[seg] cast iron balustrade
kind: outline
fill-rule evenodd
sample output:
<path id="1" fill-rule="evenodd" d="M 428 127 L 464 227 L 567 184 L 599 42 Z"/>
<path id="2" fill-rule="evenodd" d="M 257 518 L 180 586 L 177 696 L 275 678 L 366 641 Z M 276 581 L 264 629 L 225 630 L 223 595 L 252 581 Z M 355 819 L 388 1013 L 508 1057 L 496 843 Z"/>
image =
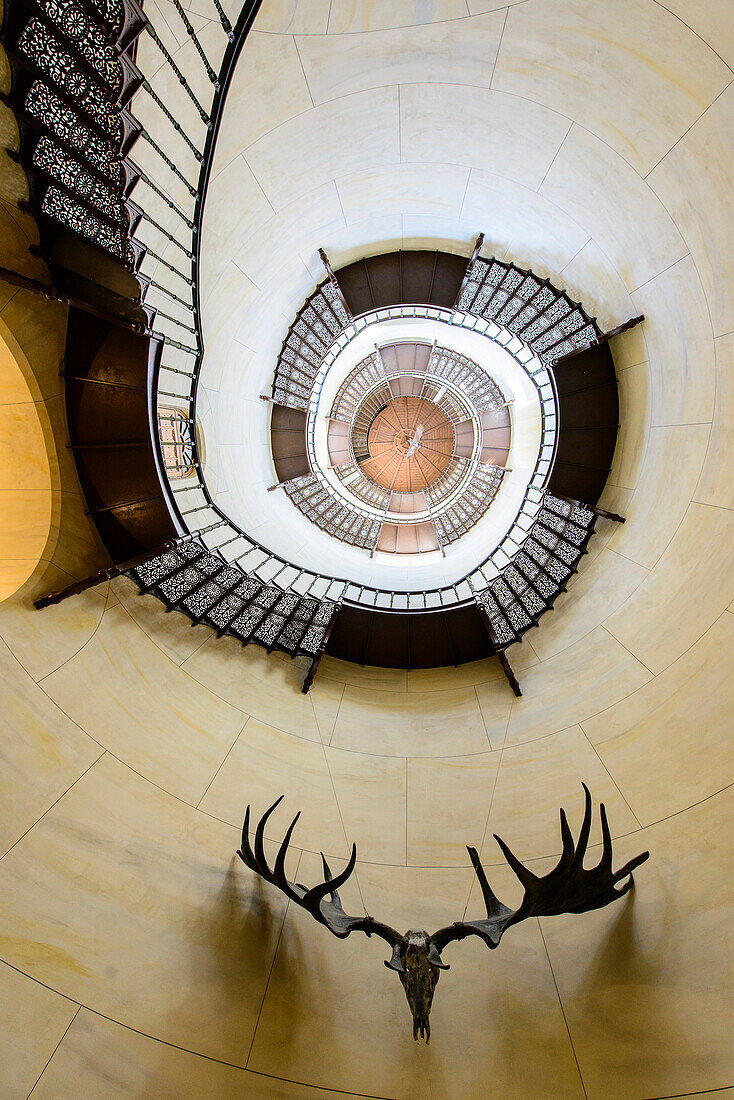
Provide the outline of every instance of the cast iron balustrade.
<path id="1" fill-rule="evenodd" d="M 177 410 L 159 406 L 158 421 L 164 467 L 170 480 L 182 479 L 194 472 L 195 452 L 195 432 L 193 423 Z"/>
<path id="2" fill-rule="evenodd" d="M 361 362 L 348 376 L 342 384 L 333 402 L 330 414 L 332 418 L 349 422 L 368 389 L 384 379 L 385 371 L 380 354 L 377 350 Z"/>
<path id="3" fill-rule="evenodd" d="M 72 271 L 71 290 L 59 282 L 75 249 L 65 243 L 64 232 L 110 260 L 111 267 L 89 274 L 80 302 L 157 337 L 164 351 L 154 381 L 152 423 L 156 422 L 156 401 L 179 408 L 186 422 L 194 424 L 196 387 L 203 353 L 200 324 L 198 270 L 202 208 L 225 91 L 260 0 L 244 3 L 234 30 L 217 0 L 213 0 L 222 30 L 221 43 L 204 51 L 181 4 L 173 5 L 195 48 L 191 63 L 201 64 L 209 77 L 207 94 L 195 99 L 186 77 L 135 0 L 11 0 L 4 6 L 3 37 L 12 67 L 10 102 L 20 123 L 21 143 L 17 156 L 29 177 L 31 207 L 41 230 L 42 252 L 51 263 L 55 289 L 78 298 L 79 272 Z M 502 542 L 471 574 L 441 588 L 419 592 L 384 591 L 296 567 L 247 537 L 215 506 L 203 482 L 200 460 L 192 437 L 192 480 L 167 487 L 169 505 L 178 523 L 202 540 L 195 560 L 178 556 L 170 586 L 150 588 L 193 619 L 269 648 L 312 655 L 322 625 L 305 613 L 350 602 L 355 607 L 411 612 L 467 607 L 482 599 L 500 647 L 515 641 L 540 613 L 534 597 L 552 607 L 551 581 L 561 590 L 565 569 L 572 573 L 594 527 L 578 512 L 569 518 L 543 493 L 553 465 L 555 425 L 553 378 L 544 367 L 581 348 L 605 342 L 605 334 L 566 293 L 511 264 L 478 258 L 478 246 L 468 269 L 460 257 L 432 255 L 430 272 L 421 272 L 421 256 L 399 256 L 399 297 L 382 294 L 373 279 L 385 257 L 349 265 L 348 290 L 331 275 L 309 298 L 285 339 L 278 361 L 272 397 L 281 404 L 306 410 L 321 386 L 324 363 L 334 346 L 345 346 L 347 330 L 364 328 L 366 309 L 377 319 L 406 316 L 406 302 L 416 317 L 435 317 L 489 334 L 523 363 L 538 389 L 543 417 L 543 440 L 538 464 L 515 520 Z M 173 74 L 193 100 L 202 126 L 185 130 L 163 91 Z M 144 29 L 163 61 L 159 73 L 142 73 L 133 59 L 136 40 Z M 166 121 L 151 137 L 133 115 L 134 96 L 146 96 Z M 162 162 L 160 179 L 141 170 L 129 156 L 141 137 Z M 441 536 L 444 544 L 468 519 L 457 510 Z M 187 202 L 169 197 L 168 182 L 188 193 Z M 160 202 L 175 215 L 172 225 L 161 225 Z M 355 540 L 371 518 L 356 515 Z M 160 255 L 172 240 L 177 251 Z M 199 180 L 190 183 L 192 161 Z"/>
<path id="4" fill-rule="evenodd" d="M 381 511 L 387 511 L 391 495 L 390 491 L 376 484 L 367 478 L 358 467 L 350 463 L 335 468 L 334 471 L 350 492 L 365 504 Z"/>
<path id="5" fill-rule="evenodd" d="M 329 347 L 350 321 L 341 300 L 331 280 L 327 279 L 307 300 L 287 335 L 279 356 L 272 396 L 277 403 L 304 409 L 308 407 L 310 395 L 318 369 Z"/>
<path id="6" fill-rule="evenodd" d="M 432 351 L 426 372 L 432 377 L 450 381 L 480 413 L 504 405 L 505 399 L 499 388 L 486 372 L 478 369 L 471 359 L 454 350 L 436 346 Z"/>
<path id="7" fill-rule="evenodd" d="M 507 403 L 497 384 L 468 357 L 444 347 L 410 341 L 383 345 L 362 360 L 344 380 L 332 404 L 328 419 L 348 423 L 351 460 L 338 463 L 334 471 L 351 497 L 335 499 L 335 490 L 311 458 L 312 474 L 282 485 L 291 499 L 305 515 L 327 533 L 364 549 L 386 549 L 378 530 L 355 512 L 351 498 L 356 497 L 374 517 L 390 525 L 435 524 L 437 548 L 444 548 L 464 534 L 485 514 L 500 486 L 504 469 L 493 465 L 478 465 L 483 442 L 479 413 L 504 409 Z M 372 481 L 359 464 L 371 458 L 368 436 L 376 417 L 402 394 L 430 400 L 455 429 L 463 424 L 468 430 L 463 446 L 471 439 L 471 453 L 451 454 L 446 467 L 430 485 L 407 500 L 404 493 L 396 492 Z"/>
<path id="8" fill-rule="evenodd" d="M 458 315 L 449 310 L 431 306 L 396 306 L 377 311 L 375 317 L 379 320 L 409 316 L 460 324 L 464 328 L 488 334 L 516 357 L 538 391 L 542 420 L 542 444 L 537 466 L 515 519 L 498 546 L 466 577 L 438 588 L 413 592 L 385 590 L 353 582 L 344 577 L 326 576 L 304 567 L 296 566 L 259 544 L 227 517 L 211 498 L 204 483 L 198 458 L 194 464 L 197 480 L 184 486 L 172 486 L 174 498 L 186 511 L 185 522 L 188 530 L 210 529 L 204 537 L 208 546 L 221 548 L 228 558 L 241 564 L 266 584 L 274 584 L 282 589 L 333 596 L 342 590 L 344 602 L 367 609 L 418 612 L 465 607 L 473 602 L 472 584 L 479 590 L 485 587 L 513 557 L 527 533 L 540 506 L 545 482 L 552 465 L 555 425 L 555 400 L 552 379 L 540 361 L 524 350 L 522 344 L 493 323 L 472 315 Z M 350 321 L 321 365 L 310 399 L 316 400 L 331 358 L 371 321 L 366 314 Z M 173 383 L 181 385 L 175 392 L 188 401 L 197 381 L 194 364 L 189 362 L 186 369 L 178 369 Z M 353 536 L 364 538 L 371 530 L 364 520 L 374 521 L 375 515 L 366 509 L 370 503 L 366 499 L 364 516 L 355 508 Z M 454 477 L 457 485 L 466 466 L 466 459 L 455 459 L 441 477 Z M 171 382 L 162 373 L 158 393 L 164 393 L 162 386 Z M 298 489 L 299 482 L 294 480 L 290 486 Z M 308 485 L 315 491 L 317 487 L 309 480 Z"/>
<path id="9" fill-rule="evenodd" d="M 596 516 L 593 511 L 559 499 L 546 492 L 537 516 L 519 551 L 497 577 L 482 591 L 475 591 L 475 598 L 488 617 L 494 642 L 502 649 L 519 640 L 526 630 L 537 624 L 542 614 L 551 609 L 560 593 L 565 592 L 568 579 L 576 572 L 595 528 Z"/>
<path id="10" fill-rule="evenodd" d="M 222 28 L 222 39 L 204 49 L 182 4 L 175 3 L 177 15 L 211 81 L 210 101 L 201 103 L 190 91 L 190 59 L 182 71 L 147 16 L 160 18 L 156 8 L 144 14 L 138 0 L 9 0 L 4 7 L 2 37 L 11 61 L 11 103 L 18 118 L 21 140 L 18 157 L 28 176 L 32 210 L 39 224 L 43 256 L 51 262 L 55 286 L 78 302 L 145 330 L 160 315 L 166 347 L 162 370 L 168 374 L 183 370 L 178 352 L 200 357 L 196 294 L 196 229 L 213 141 L 214 123 L 222 107 L 222 91 L 261 0 L 244 2 L 235 31 L 217 0 L 212 9 Z M 179 109 L 165 101 L 171 73 L 195 103 L 203 125 L 197 134 L 187 132 L 178 120 Z M 131 112 L 135 95 L 147 96 L 168 121 L 152 139 Z M 137 166 L 129 154 L 140 136 L 156 151 L 164 167 L 160 182 Z M 138 37 L 145 31 L 164 63 L 146 78 L 134 61 Z M 82 281 L 65 232 L 106 255 L 108 264 L 85 262 Z M 191 198 L 188 209 L 170 199 L 166 185 L 169 172 L 185 185 Z M 149 288 L 185 309 L 181 317 L 146 304 Z M 174 242 L 186 259 L 165 260 L 156 249 L 159 238 Z M 163 203 L 181 222 L 167 229 L 155 212 Z M 188 181 L 187 159 L 194 155 L 200 179 L 197 187 Z M 193 289 L 190 297 L 168 279 L 167 270 Z M 198 336 L 193 349 L 181 341 L 180 327 Z M 142 233 L 141 220 L 156 231 Z M 188 399 L 180 386 L 175 394 Z"/>
<path id="11" fill-rule="evenodd" d="M 270 651 L 279 650 L 292 657 L 303 656 L 315 659 L 322 651 L 340 605 L 338 601 L 308 597 L 267 584 L 210 550 L 199 538 L 178 545 L 126 571 L 137 583 L 141 594 L 153 593 L 171 610 L 183 612 L 195 625 L 204 624 L 215 630 L 220 637 L 225 635 L 237 638 L 243 645 L 256 644 Z"/>
<path id="12" fill-rule="evenodd" d="M 350 508 L 342 501 L 335 497 L 323 480 L 314 474 L 309 474 L 285 484 L 284 489 L 288 496 L 304 515 L 319 528 L 349 544 L 366 549 L 373 550 L 377 542 L 381 521 Z"/>
<path id="13" fill-rule="evenodd" d="M 503 468 L 479 464 L 476 468 L 471 479 L 457 500 L 444 511 L 439 511 L 433 518 L 441 545 L 445 547 L 468 532 L 486 511 L 488 502 L 492 500 L 498 491 L 504 472 Z"/>
<path id="14" fill-rule="evenodd" d="M 545 362 L 551 363 L 572 351 L 596 343 L 603 333 L 595 319 L 588 316 L 579 303 L 572 301 L 565 291 L 558 290 L 547 280 L 540 280 L 532 272 L 495 259 L 487 260 L 476 257 L 468 273 L 456 308 L 493 321 L 522 339 Z"/>
<path id="15" fill-rule="evenodd" d="M 551 363 L 572 351 L 596 343 L 603 335 L 595 319 L 589 317 L 581 306 L 547 280 L 541 280 L 531 272 L 496 259 L 487 260 L 478 257 L 471 262 L 455 309 L 493 322 L 500 328 L 520 338 L 544 362 Z M 342 330 L 350 321 L 331 281 L 327 279 L 305 303 L 287 334 L 276 365 L 272 398 L 280 404 L 306 409 L 310 393 L 318 372 L 318 366 L 341 329 L 335 330 L 335 321 L 340 320 Z M 492 400 L 491 381 L 483 371 L 480 376 L 469 360 L 456 352 L 443 350 L 443 355 L 434 356 L 430 371 L 439 374 L 444 368 L 456 378 L 459 365 L 464 365 L 463 384 L 468 396 L 479 402 L 486 398 L 488 408 Z M 348 419 L 354 408 L 352 388 L 344 386 L 337 396 L 335 417 Z M 379 377 L 381 364 L 376 356 L 371 370 Z M 367 362 L 365 372 L 369 374 L 371 368 Z"/>

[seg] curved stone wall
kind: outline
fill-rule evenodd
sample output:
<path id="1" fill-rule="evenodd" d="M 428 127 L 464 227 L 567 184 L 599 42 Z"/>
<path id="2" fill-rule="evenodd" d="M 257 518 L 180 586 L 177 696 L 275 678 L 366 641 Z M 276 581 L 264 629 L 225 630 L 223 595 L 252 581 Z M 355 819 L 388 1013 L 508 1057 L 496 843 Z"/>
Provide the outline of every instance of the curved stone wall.
<path id="1" fill-rule="evenodd" d="M 0 602 L 19 589 L 32 574 L 46 549 L 51 531 L 52 509 L 51 475 L 43 428 L 45 410 L 42 404 L 37 405 L 21 365 L 9 343 L 5 341 L 0 317 L 0 386 L 3 429 L 0 465 L 3 471 L 3 482 L 0 491 L 0 508 L 3 518 L 2 540 L 0 544 Z"/>
<path id="2" fill-rule="evenodd" d="M 316 279 L 319 244 L 341 265 L 369 244 L 462 249 L 483 228 L 494 252 L 553 275 L 610 326 L 643 311 L 648 321 L 617 342 L 622 429 L 604 506 L 629 517 L 622 528 L 603 521 L 573 588 L 517 649 L 524 696 L 515 700 L 494 663 L 422 672 L 353 667 L 325 658 L 310 696 L 299 694 L 302 671 L 284 659 L 195 630 L 123 581 L 35 614 L 30 598 L 59 584 L 59 569 L 88 573 L 95 545 L 80 505 L 62 529 L 59 556 L 0 609 L 4 693 L 0 813 L 0 1024 L 5 1038 L 0 1076 L 4 1096 L 63 1096 L 295 1096 L 465 1097 L 499 1090 L 512 1097 L 670 1098 L 731 1087 L 731 698 L 733 510 L 731 481 L 732 349 L 730 178 L 734 50 L 724 4 L 532 1 L 485 12 L 479 0 L 419 4 L 265 0 L 231 92 L 207 214 L 210 261 L 207 351 L 221 373 L 208 375 L 210 455 L 236 394 L 254 401 L 294 309 Z M 648 847 L 652 854 L 625 901 L 596 913 L 531 921 L 510 931 L 496 954 L 471 939 L 446 950 L 452 968 L 435 995 L 431 1046 L 413 1045 L 403 991 L 382 966 L 384 944 L 356 936 L 339 943 L 234 859 L 244 802 L 260 811 L 281 792 L 302 815 L 292 853 L 300 881 L 315 881 L 321 847 L 338 866 L 355 839 L 360 860 L 343 900 L 399 927 L 439 925 L 480 910 L 465 843 L 480 847 L 490 881 L 504 901 L 517 902 L 517 887 L 491 836 L 495 831 L 537 869 L 559 852 L 558 805 L 580 816 L 582 778 L 607 804 L 619 862 Z M 220 484 L 228 446 L 267 446 L 265 417 L 247 440 L 219 436 Z M 37 342 L 28 360 L 42 371 L 46 347 Z M 235 192 L 248 219 L 228 222 Z M 65 466 L 61 484 L 73 495 L 73 471 Z M 284 809 L 269 839 L 289 820 Z"/>

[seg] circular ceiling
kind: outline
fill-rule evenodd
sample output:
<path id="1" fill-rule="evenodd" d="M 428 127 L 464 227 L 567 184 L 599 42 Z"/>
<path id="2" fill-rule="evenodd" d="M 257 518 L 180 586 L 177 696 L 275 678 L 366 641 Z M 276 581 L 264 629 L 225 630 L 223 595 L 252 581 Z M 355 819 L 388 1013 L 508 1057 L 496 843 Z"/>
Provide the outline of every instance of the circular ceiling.
<path id="1" fill-rule="evenodd" d="M 445 558 L 446 548 L 460 539 L 485 515 L 500 489 L 508 465 L 512 436 L 512 404 L 485 366 L 463 352 L 437 340 L 375 340 L 370 351 L 353 365 L 353 355 L 337 354 L 311 392 L 308 410 L 300 412 L 277 405 L 271 420 L 271 444 L 278 477 L 288 497 L 309 520 L 334 538 L 375 554 L 402 555 L 407 561 L 429 553 Z M 325 423 L 326 447 L 307 447 L 320 422 Z M 302 424 L 303 467 L 294 466 L 297 429 Z M 407 318 L 405 332 L 415 331 L 415 319 Z M 443 332 L 444 341 L 454 342 L 454 332 Z M 287 422 L 289 436 L 282 435 Z"/>
<path id="2" fill-rule="evenodd" d="M 412 396 L 401 396 L 393 399 L 374 417 L 367 438 L 369 457 L 360 463 L 361 471 L 378 485 L 392 492 L 418 493 L 434 484 L 446 468 L 454 452 L 454 430 L 448 417 L 428 398 Z"/>

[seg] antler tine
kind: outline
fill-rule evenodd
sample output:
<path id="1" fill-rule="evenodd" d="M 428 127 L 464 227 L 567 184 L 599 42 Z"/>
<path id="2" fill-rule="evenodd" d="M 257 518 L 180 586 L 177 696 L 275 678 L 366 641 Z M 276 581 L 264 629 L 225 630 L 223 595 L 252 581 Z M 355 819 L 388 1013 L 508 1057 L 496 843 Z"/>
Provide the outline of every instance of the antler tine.
<path id="1" fill-rule="evenodd" d="M 254 856 L 249 841 L 249 826 L 251 806 L 248 804 L 246 808 L 241 838 L 241 847 L 238 853 L 245 863 L 249 864 L 254 861 Z"/>
<path id="2" fill-rule="evenodd" d="M 324 875 L 324 880 L 333 882 L 332 874 L 329 865 L 323 852 L 321 853 Z M 337 890 L 332 887 L 330 894 L 331 903 L 340 904 L 340 898 Z"/>
<path id="3" fill-rule="evenodd" d="M 585 805 L 584 816 L 578 840 L 571 863 L 572 866 L 577 866 L 583 863 L 583 859 L 587 848 L 590 834 L 592 818 L 592 801 L 590 792 L 586 784 L 582 782 L 585 798 Z"/>
<path id="4" fill-rule="evenodd" d="M 648 860 L 650 854 L 648 850 L 633 858 L 619 870 L 613 874 L 612 878 L 615 884 L 620 881 L 628 875 L 630 876 L 630 883 L 626 884 L 627 890 L 632 884 L 632 872 L 639 866 Z M 622 891 L 618 891 L 620 894 Z"/>
<path id="5" fill-rule="evenodd" d="M 302 905 L 314 914 L 319 913 L 319 904 L 327 893 L 336 893 L 341 886 L 345 883 L 352 873 L 356 864 L 356 844 L 353 843 L 350 858 L 344 870 L 335 877 L 326 879 L 326 881 L 308 890 L 303 899 Z M 322 860 L 326 863 L 322 852 Z"/>
<path id="6" fill-rule="evenodd" d="M 527 889 L 537 880 L 537 876 L 522 864 L 506 844 L 497 834 L 493 834 L 504 855 L 506 860 L 523 886 Z"/>
<path id="7" fill-rule="evenodd" d="M 277 854 L 273 870 L 273 877 L 275 882 L 281 890 L 288 891 L 289 887 L 285 872 L 285 863 L 287 852 L 293 832 L 302 812 L 298 811 L 292 821 L 282 841 Z"/>
<path id="8" fill-rule="evenodd" d="M 573 857 L 575 849 L 575 845 L 565 810 L 561 807 L 560 812 L 560 821 L 563 849 L 561 859 L 563 861 L 570 861 Z"/>
<path id="9" fill-rule="evenodd" d="M 262 873 L 264 877 L 272 879 L 272 872 L 266 859 L 264 848 L 264 831 L 266 823 L 274 811 L 283 799 L 283 794 L 265 812 L 260 819 L 256 829 L 254 850 L 256 863 L 263 869 Z"/>
<path id="10" fill-rule="evenodd" d="M 467 846 L 467 850 L 482 891 L 488 918 L 498 917 L 502 911 L 502 904 L 496 896 L 490 886 L 476 849 L 471 846 Z"/>
<path id="11" fill-rule="evenodd" d="M 600 803 L 600 814 L 603 843 L 603 849 L 601 858 L 598 867 L 605 870 L 611 870 L 613 857 L 612 846 L 612 840 L 607 818 L 605 803 Z"/>
<path id="12" fill-rule="evenodd" d="M 470 935 L 478 935 L 489 948 L 496 948 L 507 928 L 529 918 L 549 916 L 565 913 L 581 913 L 604 907 L 627 893 L 633 886 L 632 872 L 649 858 L 649 852 L 645 851 L 632 859 L 616 873 L 612 868 L 612 840 L 604 805 L 600 804 L 603 845 L 601 859 L 595 867 L 586 869 L 583 865 L 591 828 L 592 804 L 590 792 L 584 783 L 585 811 L 578 842 L 574 842 L 564 809 L 560 811 L 563 851 L 556 865 L 543 876 L 537 876 L 520 862 L 505 842 L 495 833 L 495 838 L 507 862 L 524 888 L 524 896 L 518 909 L 512 910 L 497 899 L 489 886 L 476 849 L 468 847 L 468 852 L 481 887 L 487 909 L 487 919 L 458 922 L 440 929 L 430 938 L 439 954 L 447 944 Z M 617 884 L 626 878 L 626 882 L 617 890 Z"/>

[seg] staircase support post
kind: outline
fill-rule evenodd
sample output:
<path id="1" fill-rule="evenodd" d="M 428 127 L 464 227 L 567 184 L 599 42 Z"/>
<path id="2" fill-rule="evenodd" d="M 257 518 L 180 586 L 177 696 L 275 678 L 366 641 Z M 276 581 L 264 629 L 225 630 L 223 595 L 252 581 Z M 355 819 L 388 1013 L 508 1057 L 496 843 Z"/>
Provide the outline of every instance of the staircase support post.
<path id="1" fill-rule="evenodd" d="M 588 510 L 598 517 L 608 519 L 622 524 L 626 522 L 626 518 L 616 513 L 611 512 L 575 499 L 557 493 L 553 493 L 554 496 L 574 506 Z"/>
<path id="2" fill-rule="evenodd" d="M 506 678 L 513 692 L 516 697 L 522 697 L 522 692 L 519 683 L 506 655 L 504 649 L 499 649 L 495 651 Z"/>
<path id="3" fill-rule="evenodd" d="M 470 258 L 467 264 L 465 273 L 454 303 L 453 308 L 457 309 L 473 266 L 479 254 L 484 241 L 484 234 L 480 233 L 477 238 Z"/>
<path id="4" fill-rule="evenodd" d="M 522 692 L 519 683 L 506 655 L 505 649 L 500 646 L 491 621 L 484 606 L 477 600 L 476 603 L 481 615 L 498 659 L 507 680 L 513 692 L 516 697 L 522 697 Z"/>
<path id="5" fill-rule="evenodd" d="M 316 673 L 325 650 L 333 627 L 341 609 L 341 605 L 338 605 L 333 614 L 326 629 L 322 643 L 317 652 L 313 657 L 303 683 L 301 691 L 304 695 L 308 693 L 314 681 Z"/>
<path id="6" fill-rule="evenodd" d="M 351 321 L 353 316 L 327 256 L 323 248 L 318 248 L 319 256 L 326 271 L 329 281 L 333 287 L 346 314 L 347 318 Z"/>
<path id="7" fill-rule="evenodd" d="M 104 582 L 115 578 L 150 559 L 160 555 L 174 548 L 180 540 L 172 540 L 155 549 L 119 565 L 113 565 L 99 570 L 84 579 L 73 582 L 63 589 L 51 593 L 34 601 L 33 605 L 35 609 L 40 610 L 59 603 L 73 596 L 81 593 Z"/>
<path id="8" fill-rule="evenodd" d="M 600 335 L 594 342 L 583 347 L 574 349 L 557 359 L 552 365 L 554 370 L 569 360 L 595 347 L 609 342 L 613 337 L 618 335 L 635 327 L 646 319 L 644 315 L 639 315 L 632 318 L 609 331 Z"/>

